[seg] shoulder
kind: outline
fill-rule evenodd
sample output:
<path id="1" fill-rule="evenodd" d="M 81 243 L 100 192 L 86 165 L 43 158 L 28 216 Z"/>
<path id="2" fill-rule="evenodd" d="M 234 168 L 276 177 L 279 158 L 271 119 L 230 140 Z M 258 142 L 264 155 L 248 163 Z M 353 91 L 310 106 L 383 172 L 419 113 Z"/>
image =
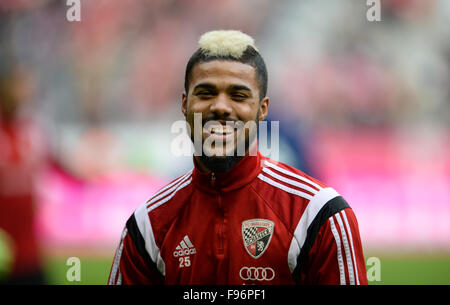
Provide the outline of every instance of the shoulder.
<path id="1" fill-rule="evenodd" d="M 272 209 L 276 210 L 292 233 L 293 237 L 289 249 L 288 262 L 291 272 L 295 271 L 299 261 L 302 262 L 308 254 L 322 226 L 329 218 L 343 210 L 351 207 L 348 204 L 344 199 L 335 189 L 291 166 L 269 159 L 265 159 L 263 163 L 261 174 L 257 177 L 267 185 L 259 187 L 265 193 L 264 198 L 273 198 L 273 200 L 266 200 L 267 204 L 271 205 Z"/>
<path id="2" fill-rule="evenodd" d="M 150 212 L 167 203 L 176 200 L 178 196 L 182 195 L 186 192 L 186 188 L 191 184 L 192 180 L 192 170 L 191 170 L 173 180 L 166 185 L 161 188 L 144 204 L 148 212 Z"/>
<path id="3" fill-rule="evenodd" d="M 272 209 L 276 210 L 281 217 L 288 220 L 292 229 L 299 226 L 306 230 L 316 217 L 320 214 L 324 216 L 335 213 L 341 209 L 349 207 L 347 203 L 335 189 L 291 166 L 285 164 L 281 162 L 277 162 L 268 158 L 264 158 L 261 172 L 258 176 L 259 185 L 256 190 Z M 291 218 L 293 210 L 298 217 Z"/>
<path id="4" fill-rule="evenodd" d="M 160 189 L 147 201 L 136 209 L 133 216 L 136 220 L 137 224 L 140 228 L 142 233 L 146 231 L 158 229 L 165 224 L 170 224 L 172 219 L 177 216 L 177 210 L 181 208 L 183 204 L 190 196 L 192 189 L 192 169 L 167 184 Z"/>
<path id="5" fill-rule="evenodd" d="M 324 183 L 306 174 L 298 169 L 281 162 L 275 161 L 269 158 L 263 158 L 261 166 L 262 167 L 261 172 L 258 176 L 258 179 L 262 181 L 272 189 L 291 194 L 304 199 L 308 201 L 313 199 L 316 195 L 324 189 L 330 188 Z"/>

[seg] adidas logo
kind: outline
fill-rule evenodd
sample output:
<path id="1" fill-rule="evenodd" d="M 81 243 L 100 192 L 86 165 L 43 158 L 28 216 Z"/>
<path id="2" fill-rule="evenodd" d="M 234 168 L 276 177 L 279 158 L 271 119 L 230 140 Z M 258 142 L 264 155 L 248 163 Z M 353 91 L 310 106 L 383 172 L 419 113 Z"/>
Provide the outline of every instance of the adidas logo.
<path id="1" fill-rule="evenodd" d="M 180 257 L 189 255 L 197 253 L 196 252 L 196 250 L 194 246 L 189 239 L 190 238 L 186 235 L 176 248 L 177 249 L 173 252 L 173 256 L 176 257 Z"/>

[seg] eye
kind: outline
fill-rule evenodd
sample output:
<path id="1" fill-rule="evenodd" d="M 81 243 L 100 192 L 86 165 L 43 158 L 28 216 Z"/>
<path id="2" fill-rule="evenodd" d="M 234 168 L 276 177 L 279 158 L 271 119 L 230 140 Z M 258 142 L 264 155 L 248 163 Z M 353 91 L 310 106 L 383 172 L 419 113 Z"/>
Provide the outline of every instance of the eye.
<path id="1" fill-rule="evenodd" d="M 213 96 L 213 92 L 209 91 L 200 91 L 196 93 L 196 97 L 197 96 L 203 99 L 204 97 L 204 99 L 209 98 Z"/>
<path id="2" fill-rule="evenodd" d="M 231 93 L 231 98 L 234 100 L 239 100 L 239 101 L 243 100 L 247 98 L 247 95 L 246 95 L 242 93 L 233 93 L 232 95 Z"/>

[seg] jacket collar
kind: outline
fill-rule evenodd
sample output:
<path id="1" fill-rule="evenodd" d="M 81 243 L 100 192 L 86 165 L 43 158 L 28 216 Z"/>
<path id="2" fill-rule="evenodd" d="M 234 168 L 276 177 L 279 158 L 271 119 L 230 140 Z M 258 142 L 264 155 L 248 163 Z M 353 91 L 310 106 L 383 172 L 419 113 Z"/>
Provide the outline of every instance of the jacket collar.
<path id="1" fill-rule="evenodd" d="M 194 156 L 193 182 L 197 187 L 208 192 L 218 192 L 216 191 L 226 192 L 234 190 L 242 187 L 249 183 L 260 173 L 262 156 L 259 151 L 256 151 L 256 155 L 252 155 L 248 154 L 235 165 L 232 169 L 227 172 L 218 172 L 214 173 L 210 171 L 206 172 L 203 172 L 199 169 Z"/>

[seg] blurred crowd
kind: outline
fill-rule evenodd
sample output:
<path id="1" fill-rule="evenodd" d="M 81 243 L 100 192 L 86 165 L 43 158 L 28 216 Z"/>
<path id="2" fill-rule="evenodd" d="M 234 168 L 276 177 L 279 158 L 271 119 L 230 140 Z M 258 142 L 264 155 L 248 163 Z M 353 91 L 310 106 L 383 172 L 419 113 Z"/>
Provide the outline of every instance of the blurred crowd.
<path id="1" fill-rule="evenodd" d="M 208 30 L 219 28 L 239 29 L 253 35 L 267 62 L 269 70 L 269 94 L 272 99 L 272 118 L 299 122 L 298 130 L 325 128 L 410 128 L 424 125 L 447 129 L 450 119 L 449 85 L 450 51 L 450 30 L 446 23 L 450 16 L 450 4 L 444 0 L 421 1 L 381 0 L 381 22 L 369 22 L 365 16 L 369 8 L 364 1 L 276 1 L 261 0 L 239 1 L 183 1 L 165 0 L 81 1 L 81 22 L 67 22 L 66 13 L 69 7 L 64 1 L 56 0 L 23 1 L 2 1 L 0 5 L 0 68 L 11 63 L 18 63 L 36 83 L 32 104 L 33 113 L 52 134 L 54 148 L 64 156 L 76 145 L 66 139 L 80 138 L 86 128 L 108 129 L 112 125 L 128 126 L 142 124 L 151 131 L 162 127 L 154 122 L 170 122 L 181 118 L 179 107 L 186 61 L 195 48 L 199 35 Z"/>
<path id="2" fill-rule="evenodd" d="M 205 31 L 217 28 L 233 28 L 242 30 L 254 36 L 268 64 L 269 70 L 269 87 L 274 113 L 293 118 L 303 124 L 303 128 L 331 127 L 381 127 L 414 126 L 421 123 L 449 126 L 449 102 L 450 32 L 446 23 L 450 15 L 450 4 L 444 0 L 421 1 L 381 0 L 381 22 L 369 22 L 365 16 L 369 6 L 363 1 L 274 1 L 262 0 L 240 1 L 175 1 L 166 0 L 80 1 L 82 22 L 67 22 L 66 17 L 67 6 L 64 1 L 55 0 L 23 1 L 1 1 L 0 36 L 2 64 L 16 62 L 26 67 L 36 83 L 38 89 L 33 97 L 34 112 L 55 132 L 63 125 L 105 126 L 120 123 L 146 123 L 162 118 L 168 121 L 180 118 L 179 105 L 186 61 L 195 48 L 199 35 Z"/>
<path id="3" fill-rule="evenodd" d="M 268 66 L 271 120 L 280 120 L 280 131 L 291 151 L 291 163 L 305 169 L 313 166 L 305 151 L 305 144 L 314 131 L 332 129 L 352 130 L 369 129 L 414 131 L 418 129 L 447 134 L 450 121 L 450 0 L 381 0 L 381 21 L 369 22 L 366 17 L 368 7 L 365 0 L 304 0 L 300 1 L 240 0 L 215 1 L 205 0 L 178 1 L 174 0 L 81 0 L 81 22 L 69 22 L 65 17 L 69 7 L 64 0 L 1 0 L 0 5 L 0 98 L 3 124 L 14 107 L 14 119 L 20 127 L 28 126 L 28 122 L 38 125 L 47 137 L 35 146 L 44 145 L 49 154 L 43 159 L 81 179 L 93 179 L 110 171 L 119 171 L 130 168 L 169 177 L 181 172 L 174 164 L 167 151 L 170 147 L 170 123 L 182 119 L 180 103 L 187 60 L 197 47 L 197 40 L 203 32 L 215 29 L 239 29 L 253 36 Z M 8 174 L 2 161 L 0 169 L 4 178 Z M 8 155 L 3 146 L 2 158 Z"/>

